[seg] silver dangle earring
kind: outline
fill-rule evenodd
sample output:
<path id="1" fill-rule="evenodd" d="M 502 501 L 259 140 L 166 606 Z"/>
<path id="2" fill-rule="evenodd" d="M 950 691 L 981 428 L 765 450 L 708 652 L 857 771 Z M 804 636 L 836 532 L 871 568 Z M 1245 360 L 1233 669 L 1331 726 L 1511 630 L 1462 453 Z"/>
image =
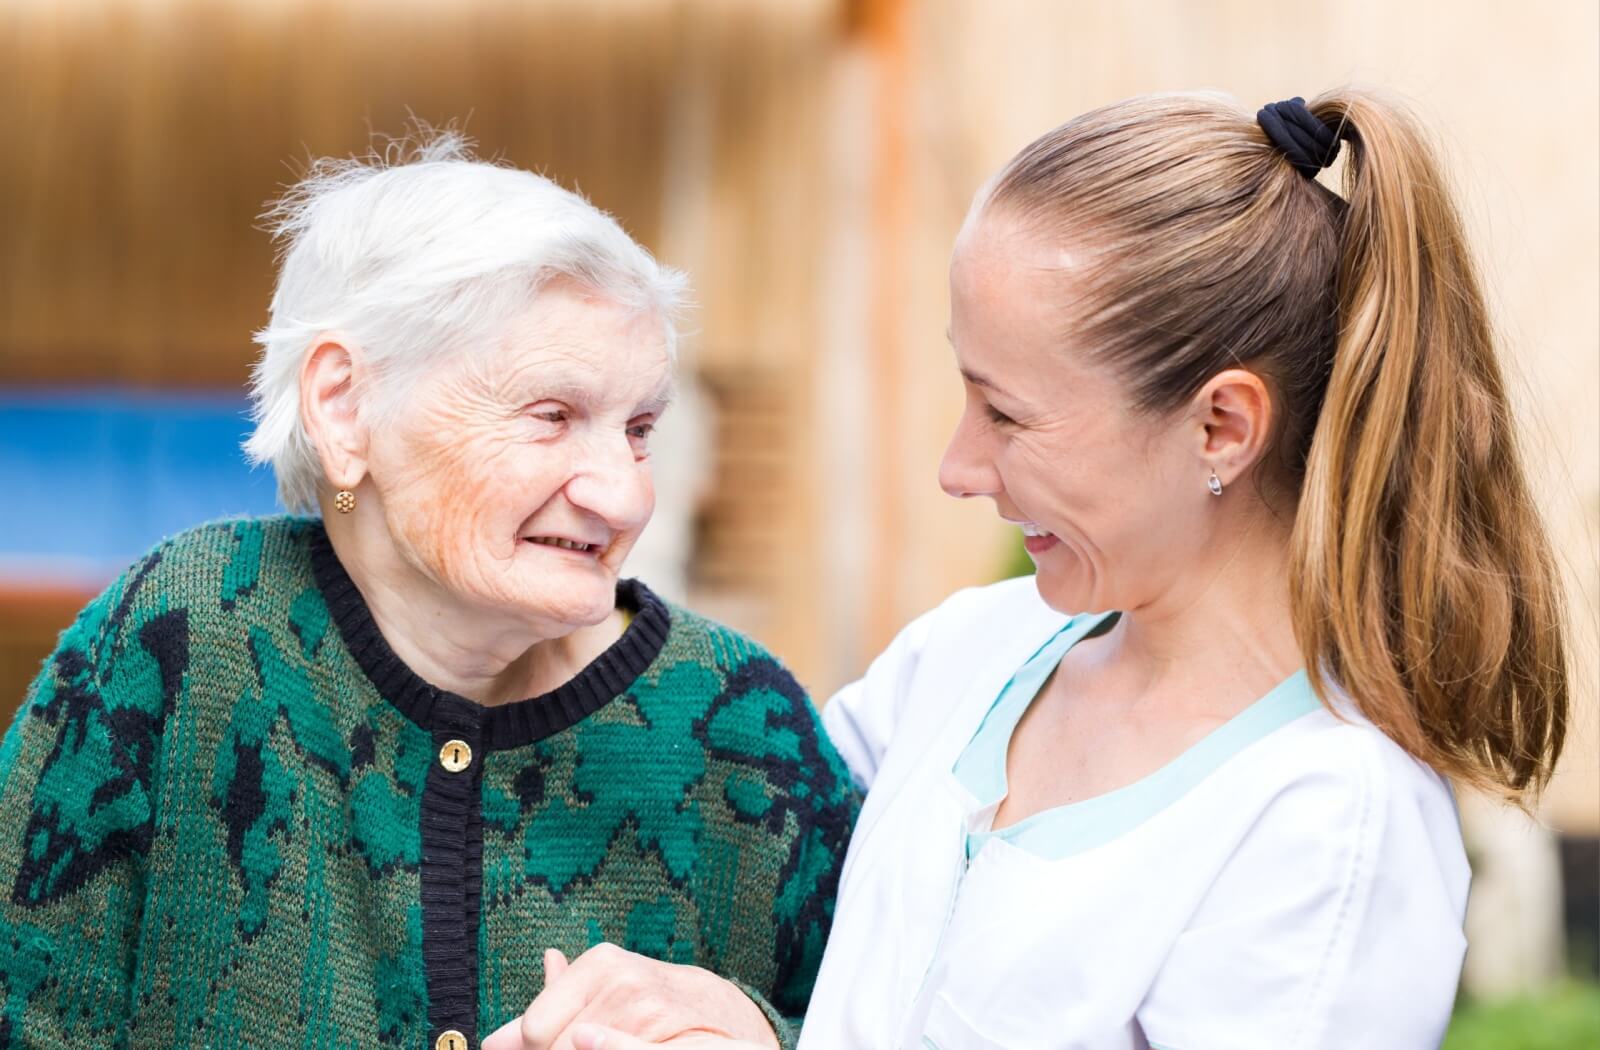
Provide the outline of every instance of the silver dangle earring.
<path id="1" fill-rule="evenodd" d="M 1220 497 L 1223 492 L 1223 484 L 1213 469 L 1207 482 L 1207 486 L 1212 495 Z"/>

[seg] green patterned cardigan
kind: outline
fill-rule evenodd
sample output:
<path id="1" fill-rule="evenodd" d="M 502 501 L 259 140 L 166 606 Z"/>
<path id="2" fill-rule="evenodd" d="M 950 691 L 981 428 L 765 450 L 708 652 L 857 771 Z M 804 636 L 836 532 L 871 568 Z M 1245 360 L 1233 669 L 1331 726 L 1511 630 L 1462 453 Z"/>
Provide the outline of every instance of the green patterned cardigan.
<path id="1" fill-rule="evenodd" d="M 624 636 L 569 683 L 543 697 L 487 708 L 424 683 L 390 650 L 316 520 L 274 518 L 208 524 L 156 547 L 80 614 L 35 682 L 0 750 L 0 1046 L 467 1046 L 519 1014 L 542 987 L 542 949 L 554 946 L 571 956 L 605 940 L 665 960 L 700 965 L 736 981 L 768 1013 L 786 1046 L 809 999 L 859 798 L 801 688 L 767 652 L 730 630 L 663 602 L 633 580 L 619 585 L 619 603 L 634 612 Z"/>

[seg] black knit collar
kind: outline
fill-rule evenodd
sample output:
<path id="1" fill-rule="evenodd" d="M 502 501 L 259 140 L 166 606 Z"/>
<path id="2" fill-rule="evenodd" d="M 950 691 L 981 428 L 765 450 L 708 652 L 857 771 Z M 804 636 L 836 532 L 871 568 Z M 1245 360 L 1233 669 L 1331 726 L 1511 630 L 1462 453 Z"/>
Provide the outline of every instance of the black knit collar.
<path id="1" fill-rule="evenodd" d="M 431 731 L 446 712 L 454 716 L 446 721 L 457 722 L 464 715 L 480 727 L 481 741 L 491 749 L 518 747 L 558 733 L 605 706 L 644 673 L 660 653 L 670 628 L 670 614 L 664 603 L 642 582 L 629 578 L 617 584 L 617 603 L 635 614 L 621 637 L 566 683 L 543 695 L 501 705 L 485 706 L 426 682 L 398 657 L 381 634 L 364 599 L 335 552 L 321 524 L 310 530 L 310 553 L 315 577 L 325 602 L 347 646 L 377 691 L 418 726 Z"/>

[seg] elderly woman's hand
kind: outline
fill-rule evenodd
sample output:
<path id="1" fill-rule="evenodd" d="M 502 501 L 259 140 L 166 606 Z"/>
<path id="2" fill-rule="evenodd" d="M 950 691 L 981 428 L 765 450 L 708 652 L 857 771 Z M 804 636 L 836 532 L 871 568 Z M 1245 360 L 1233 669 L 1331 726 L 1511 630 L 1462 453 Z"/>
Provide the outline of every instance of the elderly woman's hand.
<path id="1" fill-rule="evenodd" d="M 558 951 L 545 952 L 546 986 L 521 1017 L 494 1032 L 483 1042 L 483 1050 L 628 1050 L 662 1043 L 687 1050 L 777 1050 L 779 1041 L 761 1009 L 734 984 L 702 968 L 661 962 L 603 943 L 586 952 L 570 965 Z"/>

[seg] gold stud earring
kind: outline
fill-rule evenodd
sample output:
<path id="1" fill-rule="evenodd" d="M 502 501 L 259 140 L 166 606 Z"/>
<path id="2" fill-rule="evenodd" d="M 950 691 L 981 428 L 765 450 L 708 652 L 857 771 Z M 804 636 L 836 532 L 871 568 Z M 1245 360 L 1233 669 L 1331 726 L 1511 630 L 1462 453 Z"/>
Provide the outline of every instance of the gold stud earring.
<path id="1" fill-rule="evenodd" d="M 1221 496 L 1223 492 L 1223 484 L 1215 472 L 1216 471 L 1212 471 L 1207 482 L 1207 487 L 1213 496 Z"/>
<path id="2" fill-rule="evenodd" d="M 334 502 L 336 510 L 344 515 L 350 513 L 355 509 L 356 501 L 354 493 L 349 490 L 339 490 L 336 495 Z"/>

